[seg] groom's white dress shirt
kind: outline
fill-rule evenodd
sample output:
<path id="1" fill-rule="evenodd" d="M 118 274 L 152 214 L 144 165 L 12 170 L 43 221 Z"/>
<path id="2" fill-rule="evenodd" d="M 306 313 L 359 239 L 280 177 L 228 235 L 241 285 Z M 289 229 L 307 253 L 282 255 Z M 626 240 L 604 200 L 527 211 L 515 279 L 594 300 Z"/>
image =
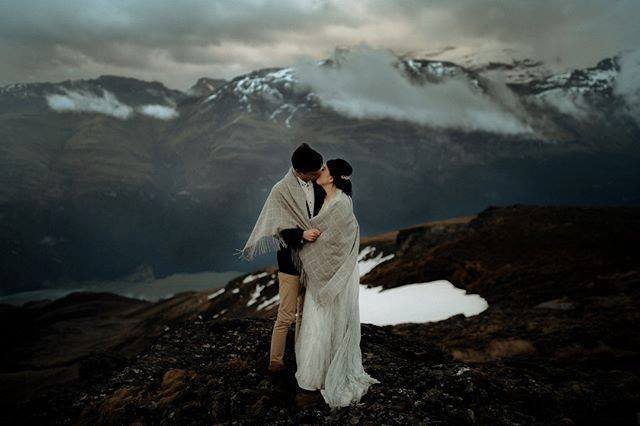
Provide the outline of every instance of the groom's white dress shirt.
<path id="1" fill-rule="evenodd" d="M 306 196 L 307 203 L 311 217 L 313 217 L 315 197 L 314 192 L 313 185 L 313 181 L 306 182 L 298 177 L 296 176 Z"/>

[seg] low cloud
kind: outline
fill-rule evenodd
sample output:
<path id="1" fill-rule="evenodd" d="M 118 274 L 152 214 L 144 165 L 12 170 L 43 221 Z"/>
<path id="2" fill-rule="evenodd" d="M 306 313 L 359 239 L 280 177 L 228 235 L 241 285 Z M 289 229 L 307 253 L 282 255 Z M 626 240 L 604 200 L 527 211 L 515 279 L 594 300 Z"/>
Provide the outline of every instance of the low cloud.
<path id="1" fill-rule="evenodd" d="M 46 98 L 49 107 L 58 112 L 93 112 L 108 115 L 120 119 L 126 119 L 130 117 L 134 109 L 122 103 L 111 93 L 103 89 L 103 96 L 98 96 L 88 91 L 73 91 L 63 88 L 66 94 L 62 95 L 59 94 L 47 95 Z"/>
<path id="2" fill-rule="evenodd" d="M 62 112 L 87 112 L 98 113 L 124 120 L 131 118 L 135 112 L 151 117 L 162 120 L 169 120 L 175 118 L 180 114 L 171 106 L 166 106 L 154 104 L 149 104 L 134 108 L 119 101 L 115 95 L 103 88 L 102 96 L 83 90 L 74 91 L 63 87 L 64 94 L 54 94 L 46 95 L 46 100 L 49 107 L 55 111 Z"/>
<path id="3" fill-rule="evenodd" d="M 394 65 L 398 58 L 386 50 L 373 49 L 363 44 L 351 50 L 343 56 L 344 60 L 338 68 L 320 67 L 309 61 L 301 61 L 294 67 L 299 83 L 310 87 L 322 104 L 344 115 L 355 118 L 387 118 L 413 122 L 418 124 L 441 128 L 459 128 L 465 130 L 477 130 L 508 134 L 530 133 L 532 129 L 524 122 L 494 99 L 472 88 L 471 82 L 463 76 L 454 77 L 437 84 L 413 85 Z"/>
<path id="4" fill-rule="evenodd" d="M 640 49 L 625 52 L 621 55 L 620 62 L 620 72 L 615 82 L 614 89 L 614 93 L 624 98 L 627 104 L 630 114 L 640 126 Z"/>
<path id="5" fill-rule="evenodd" d="M 179 115 L 175 108 L 167 106 L 159 105 L 145 105 L 139 108 L 140 113 L 148 116 L 162 120 L 169 120 L 175 118 Z"/>
<path id="6" fill-rule="evenodd" d="M 575 90 L 560 88 L 543 92 L 531 99 L 540 106 L 553 108 L 562 114 L 566 114 L 579 119 L 586 119 L 592 114 L 596 113 L 579 90 Z"/>

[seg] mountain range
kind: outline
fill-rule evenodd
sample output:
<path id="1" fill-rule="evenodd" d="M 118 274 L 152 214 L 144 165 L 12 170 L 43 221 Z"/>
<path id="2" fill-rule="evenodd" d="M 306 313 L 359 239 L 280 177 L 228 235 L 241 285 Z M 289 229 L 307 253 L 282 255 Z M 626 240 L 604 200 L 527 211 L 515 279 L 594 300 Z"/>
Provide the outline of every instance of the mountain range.
<path id="1" fill-rule="evenodd" d="M 244 244 L 270 187 L 287 171 L 292 150 L 302 141 L 308 142 L 327 158 L 344 157 L 354 166 L 354 201 L 364 237 L 432 220 L 468 215 L 492 205 L 516 203 L 594 205 L 637 205 L 639 201 L 640 129 L 628 100 L 617 86 L 624 71 L 619 55 L 603 59 L 592 67 L 550 75 L 538 61 L 524 60 L 467 67 L 445 60 L 402 57 L 387 65 L 355 58 L 339 50 L 333 57 L 302 68 L 264 68 L 229 80 L 202 77 L 188 92 L 169 89 L 160 83 L 113 75 L 54 83 L 17 83 L 0 88 L 0 217 L 2 294 L 52 287 L 62 282 L 118 278 L 149 264 L 156 278 L 176 272 L 247 270 L 273 262 L 264 257 L 252 266 L 241 262 L 232 253 Z"/>

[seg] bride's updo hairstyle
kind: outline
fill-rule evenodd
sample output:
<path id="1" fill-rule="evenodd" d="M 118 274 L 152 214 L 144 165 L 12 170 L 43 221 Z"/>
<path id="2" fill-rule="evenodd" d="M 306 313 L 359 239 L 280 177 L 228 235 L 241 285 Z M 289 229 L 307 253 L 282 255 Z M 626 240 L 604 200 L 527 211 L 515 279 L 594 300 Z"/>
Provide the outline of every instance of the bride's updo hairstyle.
<path id="1" fill-rule="evenodd" d="M 350 179 L 353 170 L 350 164 L 346 160 L 340 159 L 332 159 L 325 162 L 329 170 L 329 174 L 333 177 L 335 186 L 340 189 L 345 193 L 350 196 L 352 195 L 352 185 Z"/>

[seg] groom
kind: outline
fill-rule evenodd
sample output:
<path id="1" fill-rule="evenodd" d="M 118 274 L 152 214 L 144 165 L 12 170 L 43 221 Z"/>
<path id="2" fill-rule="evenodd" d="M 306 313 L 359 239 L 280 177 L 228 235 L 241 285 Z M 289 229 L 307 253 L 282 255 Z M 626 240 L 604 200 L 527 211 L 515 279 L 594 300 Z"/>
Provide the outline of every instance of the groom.
<path id="1" fill-rule="evenodd" d="M 301 322 L 304 299 L 304 289 L 300 289 L 300 272 L 294 264 L 291 258 L 291 248 L 300 248 L 304 245 L 315 241 L 319 234 L 316 229 L 304 231 L 299 227 L 280 231 L 280 235 L 287 245 L 277 251 L 279 294 L 280 302 L 272 334 L 270 352 L 269 371 L 275 373 L 285 370 L 284 357 L 286 338 L 290 326 L 295 320 L 295 340 L 298 336 Z M 315 182 L 320 173 L 323 163 L 323 157 L 304 142 L 296 148 L 291 157 L 292 171 L 303 190 L 307 212 L 309 218 L 317 215 L 324 201 L 325 193 L 322 187 Z"/>

